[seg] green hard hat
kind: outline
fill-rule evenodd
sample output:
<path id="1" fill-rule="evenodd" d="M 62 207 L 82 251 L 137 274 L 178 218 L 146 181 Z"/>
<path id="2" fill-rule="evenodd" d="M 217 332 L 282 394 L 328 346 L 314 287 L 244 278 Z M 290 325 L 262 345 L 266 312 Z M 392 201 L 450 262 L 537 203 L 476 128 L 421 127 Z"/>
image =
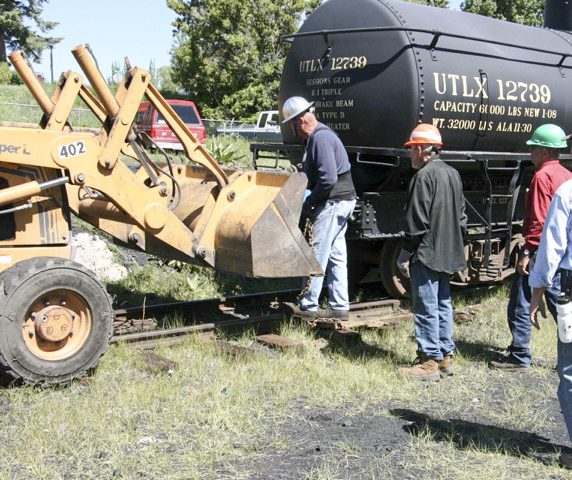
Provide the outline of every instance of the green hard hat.
<path id="1" fill-rule="evenodd" d="M 527 145 L 532 146 L 537 146 L 549 148 L 567 148 L 567 143 L 564 137 L 567 136 L 561 128 L 554 124 L 545 124 L 540 126 L 534 131 L 531 139 L 526 142 Z"/>

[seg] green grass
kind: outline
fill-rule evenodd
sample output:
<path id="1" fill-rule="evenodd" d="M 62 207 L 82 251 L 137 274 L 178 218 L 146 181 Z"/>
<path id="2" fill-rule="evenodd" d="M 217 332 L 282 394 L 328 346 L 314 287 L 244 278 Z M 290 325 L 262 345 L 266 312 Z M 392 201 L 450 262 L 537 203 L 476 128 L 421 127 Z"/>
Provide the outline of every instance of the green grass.
<path id="1" fill-rule="evenodd" d="M 25 85 L 0 85 L 0 121 L 8 122 L 31 123 L 37 123 L 41 120 L 43 113 L 33 96 Z M 81 127 L 90 127 L 97 128 L 101 127 L 101 123 L 78 96 L 74 103 L 74 107 L 70 115 L 69 120 L 72 126 Z M 52 95 L 55 86 L 51 84 L 43 84 L 48 97 Z M 16 104 L 21 105 L 5 105 L 5 103 Z"/>
<path id="2" fill-rule="evenodd" d="M 251 279 L 232 274 L 217 272 L 212 269 L 189 264 L 176 262 L 176 268 L 172 268 L 173 262 L 166 261 L 161 259 L 155 259 L 143 267 L 134 267 L 125 279 L 115 282 L 108 282 L 108 290 L 115 299 L 115 306 L 119 308 L 136 305 L 171 302 L 176 301 L 188 301 L 269 291 L 297 289 L 301 284 L 301 279 Z"/>
<path id="3" fill-rule="evenodd" d="M 67 388 L 46 390 L 28 387 L 6 389 L 2 394 L 12 407 L 0 416 L 0 478 L 61 479 L 68 472 L 92 478 L 136 478 L 187 479 L 249 478 L 257 462 L 263 462 L 266 454 L 301 449 L 304 438 L 289 438 L 283 426 L 305 424 L 308 410 L 331 411 L 341 416 L 372 415 L 405 417 L 397 411 L 411 412 L 423 420 L 418 434 L 411 436 L 403 458 L 404 472 L 428 472 L 413 478 L 442 479 L 492 479 L 566 478 L 555 462 L 556 450 L 547 456 L 531 438 L 548 427 L 562 422 L 559 412 L 542 408 L 548 398 L 555 398 L 554 371 L 537 366 L 528 374 L 534 381 L 524 383 L 519 376 L 488 370 L 485 357 L 491 348 L 506 345 L 505 290 L 482 300 L 483 310 L 474 322 L 454 326 L 459 348 L 454 377 L 429 385 L 399 377 L 395 369 L 413 359 L 415 348 L 411 324 L 404 324 L 384 337 L 372 331 L 362 333 L 364 344 L 346 348 L 335 347 L 314 336 L 308 328 L 286 323 L 280 333 L 305 345 L 302 354 L 272 352 L 261 349 L 251 357 L 234 360 L 218 353 L 212 345 L 190 338 L 185 344 L 156 351 L 179 364 L 172 375 L 149 372 L 137 354 L 122 346 L 112 347 L 89 382 L 77 382 Z M 353 441 L 340 440 L 331 445 L 311 468 L 300 473 L 300 479 L 342 479 L 346 466 L 361 459 L 368 465 L 359 478 L 379 478 L 376 472 L 387 470 L 392 455 L 373 456 Z M 554 326 L 548 321 L 541 331 L 532 335 L 536 355 L 555 362 Z M 252 333 L 237 339 L 242 346 L 252 344 Z"/>

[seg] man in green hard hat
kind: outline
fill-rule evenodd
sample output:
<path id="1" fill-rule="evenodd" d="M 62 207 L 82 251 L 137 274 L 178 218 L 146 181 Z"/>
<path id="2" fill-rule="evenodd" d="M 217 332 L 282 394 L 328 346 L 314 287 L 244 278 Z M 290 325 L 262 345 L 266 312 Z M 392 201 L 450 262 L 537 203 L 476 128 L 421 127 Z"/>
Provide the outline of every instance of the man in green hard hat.
<path id="1" fill-rule="evenodd" d="M 567 147 L 564 131 L 559 126 L 552 124 L 543 124 L 534 131 L 531 139 L 526 142 L 530 149 L 532 162 L 536 170 L 525 198 L 525 209 L 522 234 L 525 242 L 520 252 L 516 274 L 512 284 L 507 311 L 508 324 L 512 335 L 512 343 L 508 348 L 509 354 L 500 361 L 490 361 L 490 367 L 507 371 L 528 371 L 531 363 L 531 351 L 529 347 L 531 334 L 530 311 L 531 290 L 529 286 L 529 262 L 535 254 L 539 244 L 550 203 L 556 191 L 561 184 L 572 178 L 572 173 L 558 163 L 560 150 Z M 555 299 L 559 292 L 560 279 L 555 277 L 552 288 L 546 290 L 545 295 L 549 310 L 556 319 L 556 308 Z"/>

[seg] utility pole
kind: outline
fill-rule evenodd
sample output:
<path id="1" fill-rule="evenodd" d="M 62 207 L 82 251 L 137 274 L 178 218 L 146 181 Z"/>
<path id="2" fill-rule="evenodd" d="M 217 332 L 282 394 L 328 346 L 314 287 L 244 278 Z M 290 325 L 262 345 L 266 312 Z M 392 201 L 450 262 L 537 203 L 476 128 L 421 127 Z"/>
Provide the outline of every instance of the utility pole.
<path id="1" fill-rule="evenodd" d="M 54 83 L 53 64 L 53 45 L 50 45 L 50 63 L 51 77 L 51 81 L 52 85 Z"/>

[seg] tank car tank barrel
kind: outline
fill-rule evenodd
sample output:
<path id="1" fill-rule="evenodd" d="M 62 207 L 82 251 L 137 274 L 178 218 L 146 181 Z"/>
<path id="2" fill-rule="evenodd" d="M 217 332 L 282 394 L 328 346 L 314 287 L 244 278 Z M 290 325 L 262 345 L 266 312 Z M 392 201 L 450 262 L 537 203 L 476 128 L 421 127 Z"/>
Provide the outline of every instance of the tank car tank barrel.
<path id="1" fill-rule="evenodd" d="M 54 108 L 54 104 L 44 89 L 32 70 L 26 62 L 22 55 L 18 50 L 9 55 L 9 59 L 20 76 L 46 115 L 50 115 Z"/>
<path id="2" fill-rule="evenodd" d="M 102 75 L 89 54 L 85 45 L 81 45 L 71 50 L 76 59 L 92 86 L 96 92 L 108 113 L 111 117 L 115 117 L 119 111 L 119 106 L 115 98 L 109 88 Z"/>
<path id="3" fill-rule="evenodd" d="M 421 122 L 432 123 L 442 131 L 446 150 L 524 153 L 530 133 L 542 123 L 553 122 L 569 131 L 572 105 L 565 92 L 569 91 L 572 66 L 572 36 L 570 32 L 559 32 L 507 22 L 472 14 L 394 0 L 328 0 L 309 15 L 297 34 L 282 37 L 292 41 L 283 69 L 278 106 L 291 96 L 298 95 L 315 102 L 318 119 L 337 132 L 347 148 L 401 148 L 412 125 Z M 285 145 L 299 143 L 287 126 L 281 126 Z M 568 2 L 565 13 L 572 16 L 572 3 Z"/>
<path id="4" fill-rule="evenodd" d="M 572 52 L 567 52 L 557 51 L 553 49 L 545 49 L 522 45 L 518 43 L 496 41 L 489 38 L 483 38 L 458 34 L 432 29 L 428 29 L 409 27 L 370 27 L 368 28 L 360 28 L 340 29 L 317 31 L 305 32 L 286 35 L 280 37 L 284 40 L 289 40 L 298 37 L 318 36 L 329 35 L 355 33 L 401 32 L 425 33 L 434 35 L 434 43 L 432 43 L 431 48 L 437 47 L 437 43 L 436 39 L 439 37 L 449 37 L 462 40 L 470 40 L 476 42 L 480 42 L 495 45 L 523 49 L 541 53 L 545 53 L 559 55 L 566 57 L 572 56 Z"/>

